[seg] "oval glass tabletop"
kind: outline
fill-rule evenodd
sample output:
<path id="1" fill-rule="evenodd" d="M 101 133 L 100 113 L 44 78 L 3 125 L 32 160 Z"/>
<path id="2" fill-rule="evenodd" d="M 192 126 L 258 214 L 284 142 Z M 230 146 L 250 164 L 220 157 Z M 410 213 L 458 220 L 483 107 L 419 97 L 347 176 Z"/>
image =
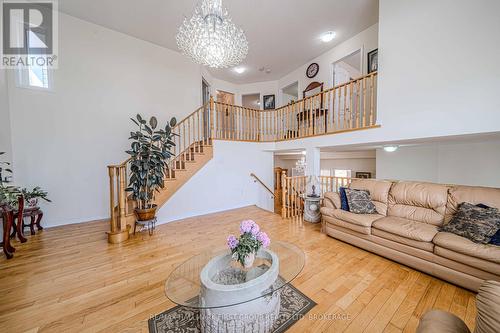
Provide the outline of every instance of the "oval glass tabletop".
<path id="1" fill-rule="evenodd" d="M 251 268 L 246 269 L 236 261 L 231 259 L 231 252 L 227 249 L 210 250 L 189 259 L 176 268 L 170 275 L 165 283 L 165 294 L 173 303 L 192 308 L 215 308 L 232 306 L 248 302 L 272 294 L 292 281 L 303 270 L 305 259 L 304 251 L 290 243 L 276 241 L 271 243 L 270 247 L 266 250 L 259 252 Z"/>

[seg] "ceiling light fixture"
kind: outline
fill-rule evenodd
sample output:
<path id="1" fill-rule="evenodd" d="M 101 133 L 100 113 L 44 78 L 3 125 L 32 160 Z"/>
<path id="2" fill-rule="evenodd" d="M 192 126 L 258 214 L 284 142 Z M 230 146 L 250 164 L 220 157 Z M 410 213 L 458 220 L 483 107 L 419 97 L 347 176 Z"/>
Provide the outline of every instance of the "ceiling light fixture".
<path id="1" fill-rule="evenodd" d="M 392 145 L 390 146 L 385 146 L 383 147 L 384 151 L 389 152 L 394 152 L 400 147 L 396 145 Z"/>
<path id="2" fill-rule="evenodd" d="M 245 72 L 246 70 L 246 68 L 242 67 L 235 67 L 234 70 L 236 73 L 241 74 Z"/>
<path id="3" fill-rule="evenodd" d="M 333 31 L 328 31 L 321 35 L 320 39 L 324 42 L 326 43 L 331 41 L 336 37 L 336 33 Z"/>
<path id="4" fill-rule="evenodd" d="M 242 29 L 236 26 L 232 21 L 228 13 L 227 9 L 223 7 L 222 0 L 201 0 L 194 13 L 190 19 L 185 18 L 182 24 L 179 28 L 176 37 L 177 44 L 182 53 L 190 57 L 197 63 L 214 68 L 226 68 L 235 66 L 242 62 L 248 53 L 248 42 Z"/>

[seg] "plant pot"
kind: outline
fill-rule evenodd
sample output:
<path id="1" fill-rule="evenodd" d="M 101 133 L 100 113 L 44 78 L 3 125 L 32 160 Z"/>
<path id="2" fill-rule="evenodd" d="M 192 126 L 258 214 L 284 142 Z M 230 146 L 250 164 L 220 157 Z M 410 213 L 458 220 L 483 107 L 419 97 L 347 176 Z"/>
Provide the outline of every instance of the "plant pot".
<path id="1" fill-rule="evenodd" d="M 33 198 L 26 201 L 28 209 L 29 208 L 33 208 L 37 206 L 38 202 L 38 198 Z"/>
<path id="2" fill-rule="evenodd" d="M 153 207 L 145 209 L 141 209 L 135 208 L 135 210 L 134 210 L 138 220 L 141 221 L 146 221 L 154 219 L 156 214 L 157 206 L 158 205 L 153 205 Z"/>
<path id="3" fill-rule="evenodd" d="M 247 254 L 244 259 L 244 268 L 248 269 L 252 267 L 255 259 L 255 253 L 253 252 L 248 254 Z"/>

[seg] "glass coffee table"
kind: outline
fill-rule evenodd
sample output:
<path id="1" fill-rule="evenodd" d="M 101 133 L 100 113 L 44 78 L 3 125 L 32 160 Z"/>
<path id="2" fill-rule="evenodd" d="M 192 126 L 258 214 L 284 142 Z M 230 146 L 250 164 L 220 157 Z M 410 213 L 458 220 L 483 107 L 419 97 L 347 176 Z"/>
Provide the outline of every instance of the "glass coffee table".
<path id="1" fill-rule="evenodd" d="M 195 256 L 184 262 L 171 273 L 165 283 L 165 294 L 172 302 L 185 307 L 200 309 L 200 327 L 203 332 L 217 332 L 230 330 L 236 332 L 269 332 L 279 314 L 281 297 L 280 289 L 288 284 L 302 271 L 305 261 L 304 251 L 290 243 L 275 241 L 270 247 L 259 251 L 251 268 L 245 269 L 237 262 L 232 259 L 230 250 L 219 249 L 211 250 Z"/>

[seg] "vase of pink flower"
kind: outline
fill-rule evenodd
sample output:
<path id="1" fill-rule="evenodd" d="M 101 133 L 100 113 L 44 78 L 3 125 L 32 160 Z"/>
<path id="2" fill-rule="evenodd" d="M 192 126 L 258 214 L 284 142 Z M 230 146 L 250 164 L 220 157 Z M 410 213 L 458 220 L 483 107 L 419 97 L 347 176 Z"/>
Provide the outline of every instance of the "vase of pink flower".
<path id="1" fill-rule="evenodd" d="M 267 248 L 270 244 L 270 239 L 266 233 L 260 230 L 259 225 L 252 220 L 243 220 L 240 225 L 240 236 L 238 239 L 235 235 L 230 235 L 227 240 L 227 244 L 232 253 L 233 259 L 238 261 L 244 268 L 248 268 L 252 267 L 257 251 L 261 248 Z"/>

